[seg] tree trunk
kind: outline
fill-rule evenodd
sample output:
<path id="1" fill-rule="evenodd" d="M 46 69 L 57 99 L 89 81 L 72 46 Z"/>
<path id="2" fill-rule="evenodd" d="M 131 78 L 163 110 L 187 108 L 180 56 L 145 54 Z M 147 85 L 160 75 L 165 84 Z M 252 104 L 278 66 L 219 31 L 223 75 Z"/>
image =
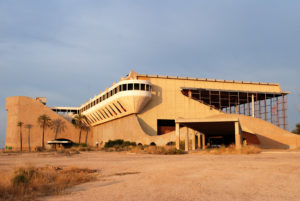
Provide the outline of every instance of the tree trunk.
<path id="1" fill-rule="evenodd" d="M 20 150 L 22 153 L 22 131 L 20 126 Z"/>
<path id="2" fill-rule="evenodd" d="M 28 130 L 28 148 L 29 152 L 31 152 L 30 141 L 30 127 Z"/>
<path id="3" fill-rule="evenodd" d="M 86 135 L 85 144 L 87 145 L 88 134 L 88 130 L 87 129 Z"/>
<path id="4" fill-rule="evenodd" d="M 42 138 L 42 147 L 44 150 L 45 145 L 44 147 L 44 135 L 45 125 L 43 125 L 43 129 Z"/>
<path id="5" fill-rule="evenodd" d="M 79 139 L 79 146 L 81 142 L 81 130 L 80 128 Z"/>
<path id="6" fill-rule="evenodd" d="M 57 139 L 58 132 L 58 128 L 57 130 L 56 128 L 55 139 Z"/>

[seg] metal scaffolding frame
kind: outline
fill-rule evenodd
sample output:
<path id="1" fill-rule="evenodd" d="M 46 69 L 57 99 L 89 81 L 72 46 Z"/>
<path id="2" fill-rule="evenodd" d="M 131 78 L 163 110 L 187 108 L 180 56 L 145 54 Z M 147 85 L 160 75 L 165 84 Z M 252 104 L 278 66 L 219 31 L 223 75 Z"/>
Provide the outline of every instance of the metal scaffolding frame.
<path id="1" fill-rule="evenodd" d="M 239 91 L 219 90 L 213 89 L 193 88 L 181 88 L 182 94 L 209 106 L 213 108 L 221 111 L 225 113 L 234 114 L 241 114 L 263 119 L 273 124 L 286 130 L 290 129 L 289 128 L 288 121 L 288 105 L 287 92 L 274 93 L 264 92 Z"/>

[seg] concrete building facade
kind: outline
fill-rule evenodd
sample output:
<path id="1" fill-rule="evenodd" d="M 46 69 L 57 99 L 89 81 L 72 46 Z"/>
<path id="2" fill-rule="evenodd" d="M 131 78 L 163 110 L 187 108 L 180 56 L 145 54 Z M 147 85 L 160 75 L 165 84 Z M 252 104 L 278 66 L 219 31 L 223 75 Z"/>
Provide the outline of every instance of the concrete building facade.
<path id="1" fill-rule="evenodd" d="M 38 116 L 45 113 L 54 118 L 63 118 L 56 113 L 66 112 L 79 113 L 85 116 L 85 124 L 92 128 L 87 141 L 91 146 L 102 145 L 108 140 L 121 139 L 133 141 L 139 144 L 153 144 L 161 146 L 175 142 L 178 149 L 181 141 L 185 141 L 185 150 L 218 146 L 222 144 L 226 145 L 235 144 L 238 149 L 244 144 L 254 144 L 263 148 L 294 148 L 300 146 L 300 136 L 288 132 L 287 96 L 288 92 L 282 91 L 279 84 L 269 83 L 260 83 L 179 77 L 138 74 L 132 70 L 129 75 L 85 103 L 78 107 L 48 107 L 39 101 L 26 97 L 11 97 L 7 98 L 6 108 L 8 112 L 6 147 L 19 148 L 19 129 L 16 125 L 18 121 L 28 121 L 35 124 Z M 65 120 L 68 128 L 60 137 L 77 142 L 79 131 L 69 122 Z M 41 130 L 38 125 L 34 125 L 32 132 L 33 137 L 32 146 L 40 146 L 40 136 Z M 54 140 L 52 132 L 48 130 L 46 136 L 46 141 Z"/>

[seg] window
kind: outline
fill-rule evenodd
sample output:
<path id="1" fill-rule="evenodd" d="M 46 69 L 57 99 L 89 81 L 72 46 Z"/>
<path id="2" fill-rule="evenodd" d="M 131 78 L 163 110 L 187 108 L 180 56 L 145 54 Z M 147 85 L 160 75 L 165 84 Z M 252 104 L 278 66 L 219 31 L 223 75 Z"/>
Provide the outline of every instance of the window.
<path id="1" fill-rule="evenodd" d="M 145 84 L 141 84 L 141 90 L 145 90 Z"/>
<path id="2" fill-rule="evenodd" d="M 114 90 L 114 94 L 117 94 L 118 93 L 117 89 L 118 90 L 117 86 Z"/>
<path id="3" fill-rule="evenodd" d="M 133 90 L 133 84 L 128 84 L 128 90 Z"/>
<path id="4" fill-rule="evenodd" d="M 123 91 L 127 91 L 127 84 L 123 84 L 122 87 L 123 85 Z"/>
<path id="5" fill-rule="evenodd" d="M 134 90 L 139 90 L 139 84 L 135 83 L 134 86 Z"/>
<path id="6" fill-rule="evenodd" d="M 146 91 L 150 91 L 150 87 L 147 83 L 146 87 Z"/>
<path id="7" fill-rule="evenodd" d="M 122 90 L 122 85 L 119 85 L 119 92 L 123 91 Z"/>

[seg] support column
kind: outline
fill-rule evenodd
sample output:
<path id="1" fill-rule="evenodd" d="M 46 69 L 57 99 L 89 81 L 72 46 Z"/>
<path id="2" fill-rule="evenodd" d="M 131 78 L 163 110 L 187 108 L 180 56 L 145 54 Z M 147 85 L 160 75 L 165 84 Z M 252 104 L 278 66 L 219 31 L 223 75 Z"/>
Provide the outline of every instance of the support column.
<path id="1" fill-rule="evenodd" d="M 202 136 L 202 149 L 204 150 L 206 148 L 205 145 L 205 134 L 200 135 Z"/>
<path id="2" fill-rule="evenodd" d="M 195 150 L 196 148 L 196 144 L 195 139 L 196 141 L 195 137 L 196 139 L 196 131 L 194 130 L 192 137 L 192 150 Z"/>
<path id="3" fill-rule="evenodd" d="M 239 122 L 235 122 L 235 145 L 236 149 L 241 149 L 241 141 L 242 135 L 241 137 L 241 132 L 239 124 Z"/>
<path id="4" fill-rule="evenodd" d="M 176 129 L 175 127 L 176 131 L 175 129 L 176 135 L 176 149 L 180 149 L 180 124 L 178 123 L 176 123 Z"/>
<path id="5" fill-rule="evenodd" d="M 202 148 L 201 147 L 201 134 L 198 133 L 197 135 L 198 139 L 198 149 Z"/>
<path id="6" fill-rule="evenodd" d="M 254 98 L 254 94 L 251 95 L 252 101 L 252 117 L 255 117 L 255 109 Z"/>
<path id="7" fill-rule="evenodd" d="M 189 149 L 189 129 L 188 126 L 186 130 L 185 143 L 185 151 L 188 151 Z"/>

